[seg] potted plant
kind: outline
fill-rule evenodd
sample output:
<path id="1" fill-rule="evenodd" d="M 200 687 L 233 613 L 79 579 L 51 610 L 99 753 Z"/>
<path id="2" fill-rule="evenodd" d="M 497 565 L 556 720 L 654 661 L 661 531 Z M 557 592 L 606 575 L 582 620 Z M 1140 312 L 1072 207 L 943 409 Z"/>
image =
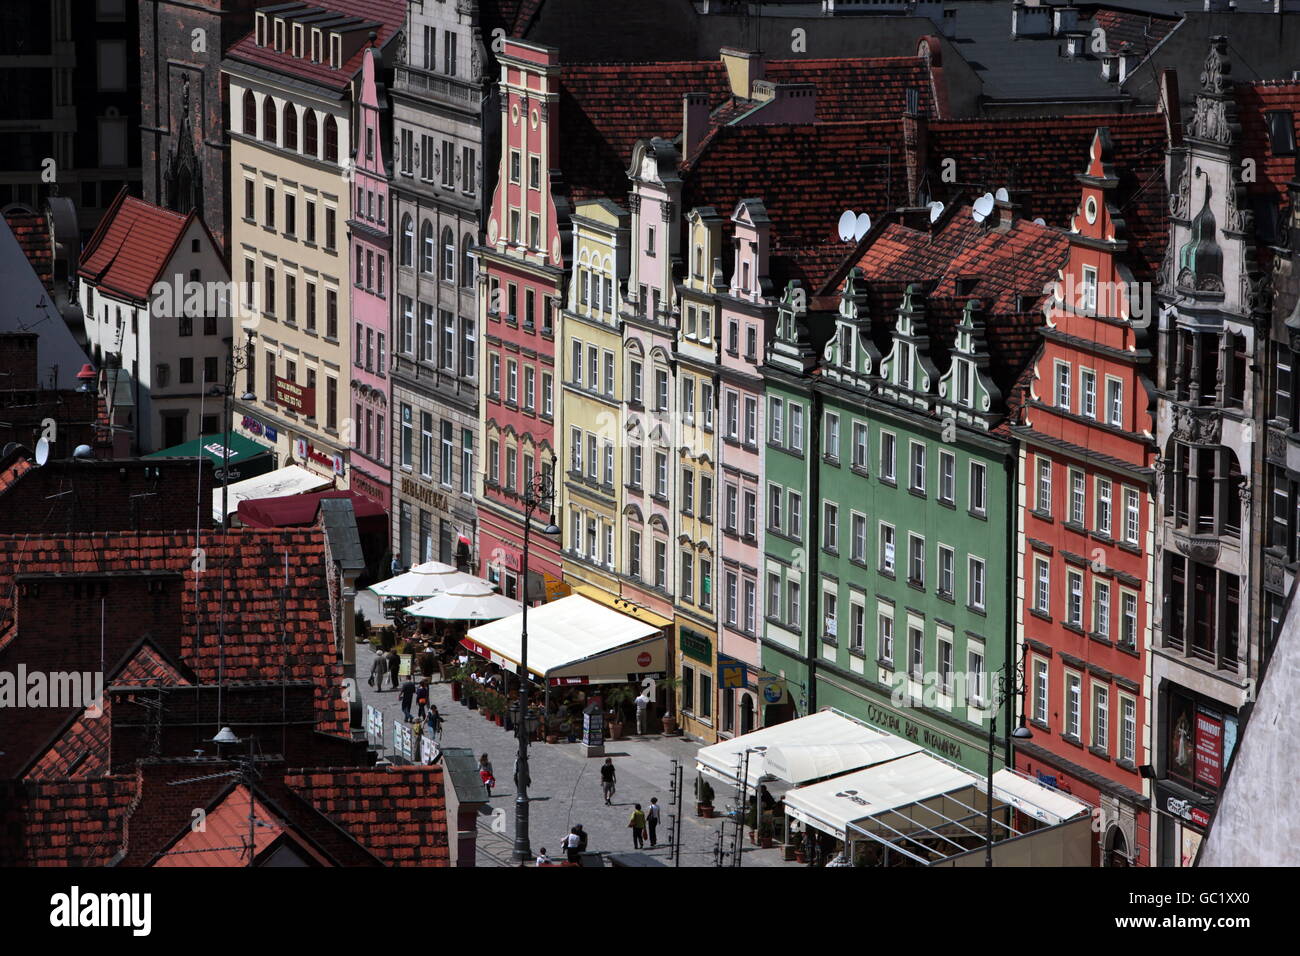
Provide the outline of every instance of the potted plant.
<path id="1" fill-rule="evenodd" d="M 786 843 L 781 846 L 782 852 L 782 857 L 783 861 L 790 862 L 795 860 L 795 846 L 791 843 Z"/>
<path id="2" fill-rule="evenodd" d="M 665 713 L 661 716 L 662 734 L 674 736 L 680 733 L 675 712 L 675 704 L 677 691 L 682 682 L 680 676 L 664 678 L 657 682 L 657 687 L 667 691 L 666 697 L 667 703 Z"/>
<path id="3" fill-rule="evenodd" d="M 609 740 L 623 740 L 625 733 L 626 710 L 632 703 L 636 696 L 630 687 L 624 686 L 616 686 L 606 694 L 605 699 L 609 706 Z"/>
<path id="4" fill-rule="evenodd" d="M 771 848 L 773 844 L 773 824 L 766 818 L 760 823 L 758 831 L 759 843 L 760 848 L 765 849 Z"/>
<path id="5" fill-rule="evenodd" d="M 793 835 L 793 842 L 794 858 L 797 863 L 806 863 L 807 859 L 806 849 L 804 843 L 803 836 L 800 832 Z"/>
<path id="6" fill-rule="evenodd" d="M 704 818 L 712 818 L 714 814 L 713 800 L 714 792 L 709 782 L 702 777 L 697 776 L 695 788 L 697 801 L 697 815 Z"/>
<path id="7" fill-rule="evenodd" d="M 478 709 L 479 696 L 482 688 L 470 679 L 464 686 L 465 701 L 468 708 L 472 710 Z"/>

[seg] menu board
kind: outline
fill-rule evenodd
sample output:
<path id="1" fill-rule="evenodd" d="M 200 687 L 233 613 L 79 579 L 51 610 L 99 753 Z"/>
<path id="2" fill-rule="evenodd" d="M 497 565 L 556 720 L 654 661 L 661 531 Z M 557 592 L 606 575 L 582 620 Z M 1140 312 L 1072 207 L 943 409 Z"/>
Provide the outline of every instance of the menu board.
<path id="1" fill-rule="evenodd" d="M 1195 721 L 1195 779 L 1198 784 L 1218 788 L 1221 783 L 1223 758 L 1223 721 L 1217 716 L 1198 710 Z"/>

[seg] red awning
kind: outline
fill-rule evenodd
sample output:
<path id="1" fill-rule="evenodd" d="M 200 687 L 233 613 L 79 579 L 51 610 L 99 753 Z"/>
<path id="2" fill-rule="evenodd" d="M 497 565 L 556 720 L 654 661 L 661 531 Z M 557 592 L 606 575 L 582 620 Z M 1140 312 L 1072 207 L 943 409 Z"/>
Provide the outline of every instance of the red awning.
<path id="1" fill-rule="evenodd" d="M 351 498 L 357 520 L 386 515 L 385 509 L 368 497 L 349 490 L 329 490 L 325 491 L 278 497 L 246 500 L 239 503 L 238 518 L 247 527 L 262 528 L 314 525 L 320 501 L 326 498 Z"/>

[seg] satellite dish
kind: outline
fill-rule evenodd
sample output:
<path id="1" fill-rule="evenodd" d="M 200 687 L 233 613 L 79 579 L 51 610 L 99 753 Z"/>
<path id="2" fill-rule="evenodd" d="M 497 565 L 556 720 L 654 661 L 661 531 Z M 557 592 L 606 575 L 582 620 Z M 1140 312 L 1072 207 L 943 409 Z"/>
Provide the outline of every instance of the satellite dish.
<path id="1" fill-rule="evenodd" d="M 983 196 L 979 197 L 975 202 L 973 207 L 972 216 L 977 223 L 982 222 L 994 210 L 994 199 L 992 194 L 986 192 Z"/>
<path id="2" fill-rule="evenodd" d="M 81 444 L 76 447 L 73 454 L 74 458 L 83 460 L 93 458 L 94 453 L 92 447 L 86 444 Z"/>
<path id="3" fill-rule="evenodd" d="M 1041 217 L 1037 217 L 1033 219 L 1033 223 L 1040 226 L 1046 226 L 1045 220 Z"/>
<path id="4" fill-rule="evenodd" d="M 942 214 L 945 208 L 944 203 L 937 201 L 929 203 L 929 219 L 931 223 L 934 223 Z"/>
<path id="5" fill-rule="evenodd" d="M 868 214 L 862 213 L 857 216 L 853 237 L 854 241 L 860 241 L 867 233 L 871 227 L 871 220 Z"/>
<path id="6" fill-rule="evenodd" d="M 9 441 L 4 447 L 3 452 L 0 452 L 0 460 L 6 459 L 13 453 L 21 447 L 17 442 Z"/>
<path id="7" fill-rule="evenodd" d="M 45 465 L 49 457 L 49 442 L 47 438 L 43 437 L 37 441 L 34 459 L 37 465 L 41 466 Z"/>
<path id="8" fill-rule="evenodd" d="M 1005 187 L 999 187 L 993 197 L 998 201 L 1003 202 L 1009 202 L 1009 193 Z"/>
<path id="9" fill-rule="evenodd" d="M 847 210 L 842 213 L 838 223 L 838 231 L 840 239 L 845 242 L 853 240 L 856 226 L 856 216 L 852 210 Z"/>

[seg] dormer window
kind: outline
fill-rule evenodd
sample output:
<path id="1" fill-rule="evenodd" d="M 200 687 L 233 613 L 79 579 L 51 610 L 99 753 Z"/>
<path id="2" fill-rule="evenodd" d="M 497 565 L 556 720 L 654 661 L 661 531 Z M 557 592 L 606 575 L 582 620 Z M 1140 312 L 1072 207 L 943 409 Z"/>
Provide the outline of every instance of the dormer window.
<path id="1" fill-rule="evenodd" d="M 1265 117 L 1272 154 L 1276 156 L 1294 155 L 1296 148 L 1294 120 L 1292 110 L 1275 110 L 1265 112 Z"/>
<path id="2" fill-rule="evenodd" d="M 973 294 L 976 286 L 979 281 L 978 277 L 965 276 L 957 278 L 956 283 L 956 296 L 961 297 Z"/>
<path id="3" fill-rule="evenodd" d="M 322 40 L 322 35 L 320 29 L 313 29 L 311 39 L 311 62 L 317 63 L 321 62 Z"/>
<path id="4" fill-rule="evenodd" d="M 697 244 L 695 248 L 695 262 L 694 275 L 699 278 L 703 278 L 703 249 L 702 245 Z"/>
<path id="5" fill-rule="evenodd" d="M 839 328 L 839 352 L 840 366 L 851 371 L 854 367 L 853 342 L 852 328 L 846 324 L 841 324 Z"/>
<path id="6" fill-rule="evenodd" d="M 341 56 L 342 46 L 341 37 L 336 34 L 331 34 L 330 39 L 330 67 L 336 69 L 341 68 L 342 54 Z"/>
<path id="7" fill-rule="evenodd" d="M 274 25 L 274 32 L 275 50 L 278 52 L 284 52 L 285 46 L 285 25 L 283 20 L 276 18 Z"/>
<path id="8" fill-rule="evenodd" d="M 969 361 L 958 359 L 954 361 L 955 367 L 955 399 L 958 404 L 970 408 L 973 404 L 973 370 L 972 365 Z"/>
<path id="9" fill-rule="evenodd" d="M 746 292 L 750 291 L 750 263 L 746 260 L 742 265 L 742 291 Z"/>
<path id="10" fill-rule="evenodd" d="M 266 46 L 266 18 L 264 14 L 259 13 L 256 17 L 256 44 L 259 46 Z"/>
<path id="11" fill-rule="evenodd" d="M 301 24 L 295 24 L 293 27 L 293 36 L 292 53 L 295 58 L 301 58 L 303 54 L 303 28 Z"/>

